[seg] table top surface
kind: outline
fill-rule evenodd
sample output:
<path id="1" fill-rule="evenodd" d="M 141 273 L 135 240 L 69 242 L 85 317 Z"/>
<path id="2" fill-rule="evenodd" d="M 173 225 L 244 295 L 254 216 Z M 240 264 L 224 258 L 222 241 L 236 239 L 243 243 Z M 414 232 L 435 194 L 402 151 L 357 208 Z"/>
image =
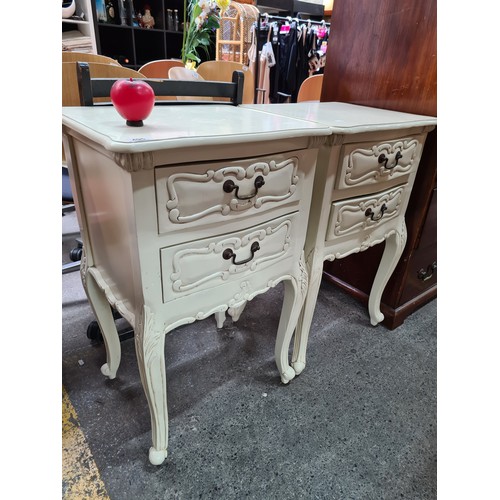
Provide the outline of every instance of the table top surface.
<path id="1" fill-rule="evenodd" d="M 306 103 L 232 106 L 228 105 L 156 105 L 142 127 L 129 127 L 113 106 L 71 107 L 62 107 L 62 121 L 64 125 L 114 152 L 130 153 L 198 146 L 231 144 L 254 141 L 268 141 L 298 137 L 325 136 L 335 133 L 347 134 L 436 125 L 436 118 L 336 102 L 310 102 Z"/>
<path id="2" fill-rule="evenodd" d="M 125 121 L 112 106 L 74 107 L 64 107 L 62 121 L 64 125 L 114 152 L 141 152 L 197 146 L 233 144 L 255 141 L 267 141 L 297 137 L 326 136 L 331 133 L 327 126 L 304 120 L 296 119 L 229 105 L 218 104 L 190 105 L 155 105 L 151 114 L 145 121 L 142 127 L 127 126 Z"/>
<path id="3" fill-rule="evenodd" d="M 351 134 L 372 131 L 394 130 L 406 128 L 425 126 L 435 126 L 438 118 L 429 116 L 419 115 L 377 108 L 338 102 L 303 102 L 294 104 L 286 103 L 282 104 L 254 105 L 242 105 L 243 108 L 255 109 L 291 118 L 312 121 L 316 123 L 329 126 L 332 133 Z"/>

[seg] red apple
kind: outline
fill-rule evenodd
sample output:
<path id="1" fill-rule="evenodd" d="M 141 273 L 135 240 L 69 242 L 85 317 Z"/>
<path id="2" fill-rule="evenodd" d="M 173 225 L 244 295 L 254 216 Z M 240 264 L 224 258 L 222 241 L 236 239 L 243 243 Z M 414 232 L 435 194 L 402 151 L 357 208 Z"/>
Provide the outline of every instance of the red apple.
<path id="1" fill-rule="evenodd" d="M 117 80 L 111 87 L 110 96 L 112 102 L 115 108 L 120 115 L 127 120 L 127 125 L 132 126 L 142 126 L 144 121 L 150 114 L 154 106 L 155 96 L 153 89 L 149 84 L 143 81 L 130 78 Z"/>

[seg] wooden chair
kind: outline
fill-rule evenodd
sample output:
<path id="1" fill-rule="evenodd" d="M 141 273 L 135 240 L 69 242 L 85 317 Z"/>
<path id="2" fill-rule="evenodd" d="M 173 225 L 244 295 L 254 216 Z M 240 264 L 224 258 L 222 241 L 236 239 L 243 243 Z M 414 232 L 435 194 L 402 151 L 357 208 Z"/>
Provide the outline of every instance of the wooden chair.
<path id="1" fill-rule="evenodd" d="M 62 106 L 81 106 L 78 85 L 77 68 L 78 62 L 62 62 Z M 146 78 L 142 74 L 129 68 L 108 64 L 89 62 L 87 64 L 92 78 Z M 99 100 L 101 100 L 102 101 L 109 101 L 109 97 Z"/>
<path id="2" fill-rule="evenodd" d="M 184 66 L 180 67 L 171 67 L 168 74 L 168 78 L 173 80 L 190 81 L 206 81 L 197 71 L 185 68 Z M 192 100 L 193 96 L 177 96 L 177 100 Z M 204 97 L 199 100 L 213 101 L 213 97 Z"/>
<path id="3" fill-rule="evenodd" d="M 62 62 L 62 106 L 81 106 L 78 84 L 77 69 L 78 62 Z M 117 78 L 144 78 L 144 76 L 136 71 L 121 66 L 108 63 L 86 62 L 93 77 L 98 78 L 110 77 Z M 63 214 L 74 209 L 73 199 L 69 179 L 69 175 L 63 149 L 62 160 L 62 190 Z M 70 251 L 70 257 L 73 262 L 63 265 L 62 274 L 78 270 L 80 266 L 80 260 L 82 249 L 81 240 L 77 239 L 78 246 Z M 109 101 L 109 97 L 100 100 L 103 101 Z"/>
<path id="4" fill-rule="evenodd" d="M 73 63 L 78 61 L 87 62 L 91 62 L 107 64 L 121 66 L 117 61 L 109 57 L 101 55 L 89 53 L 76 52 L 68 51 L 62 51 L 62 62 L 69 62 Z"/>
<path id="5" fill-rule="evenodd" d="M 166 102 L 160 102 L 156 104 L 188 104 L 192 103 L 203 104 L 217 103 L 221 104 L 238 105 L 242 103 L 244 76 L 242 72 L 234 71 L 232 82 L 206 81 L 200 78 L 194 80 L 156 79 L 143 79 L 152 87 L 157 98 L 164 96 L 173 96 L 179 99 Z M 91 106 L 97 103 L 96 101 L 103 98 L 109 100 L 110 91 L 113 84 L 119 77 L 106 77 L 102 78 L 91 75 L 90 63 L 78 62 L 77 67 L 80 102 L 82 106 Z M 189 96 L 189 100 L 182 101 L 178 98 Z M 212 97 L 210 101 L 201 101 L 207 97 Z M 186 69 L 184 68 L 171 68 L 170 72 L 175 69 Z"/>
<path id="6" fill-rule="evenodd" d="M 323 74 L 317 74 L 319 75 L 314 75 L 307 78 L 303 81 L 299 89 L 297 96 L 297 102 L 316 101 L 320 102 L 323 80 Z"/>
<path id="7" fill-rule="evenodd" d="M 243 93 L 243 104 L 253 104 L 255 92 L 254 75 L 247 67 L 240 63 L 228 61 L 205 61 L 200 64 L 197 69 L 198 74 L 206 80 L 217 81 L 231 81 L 233 71 L 242 71 L 245 75 L 245 81 Z"/>
<path id="8" fill-rule="evenodd" d="M 168 73 L 170 68 L 175 67 L 184 67 L 183 62 L 179 59 L 163 59 L 151 61 L 147 63 L 140 67 L 138 71 L 143 74 L 148 78 L 169 78 Z"/>

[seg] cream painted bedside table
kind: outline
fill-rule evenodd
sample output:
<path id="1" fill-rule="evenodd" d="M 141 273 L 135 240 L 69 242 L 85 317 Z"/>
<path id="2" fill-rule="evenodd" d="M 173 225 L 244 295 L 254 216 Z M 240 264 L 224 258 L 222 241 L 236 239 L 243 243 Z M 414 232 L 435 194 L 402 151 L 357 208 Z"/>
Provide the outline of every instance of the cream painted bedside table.
<path id="1" fill-rule="evenodd" d="M 236 316 L 247 301 L 284 280 L 285 294 L 276 341 L 275 358 L 282 381 L 286 383 L 296 375 L 288 360 L 288 348 L 307 292 L 307 273 L 303 255 L 317 155 L 320 146 L 332 132 L 328 126 L 239 107 L 220 105 L 186 105 L 182 106 L 156 106 L 142 128 L 128 127 L 112 106 L 63 108 L 63 139 L 83 242 L 81 274 L 83 284 L 105 340 L 107 359 L 101 370 L 104 375 L 114 379 L 120 363 L 120 344 L 110 305 L 117 309 L 135 330 L 135 344 L 139 368 L 151 415 L 152 443 L 149 453 L 150 463 L 161 464 L 167 455 L 168 423 L 164 344 L 165 334 L 178 326 L 228 311 Z"/>
<path id="2" fill-rule="evenodd" d="M 372 325 L 376 325 L 384 319 L 379 307 L 383 291 L 402 254 L 406 241 L 405 214 L 427 133 L 433 130 L 437 122 L 436 118 L 336 102 L 304 103 L 295 104 L 249 105 L 243 106 L 289 118 L 309 120 L 330 127 L 332 135 L 319 153 L 305 249 L 305 254 L 309 277 L 308 293 L 295 335 L 292 365 L 298 375 L 305 367 L 307 341 L 321 281 L 324 261 L 342 258 L 385 241 L 385 249 L 370 292 L 368 309 Z"/>

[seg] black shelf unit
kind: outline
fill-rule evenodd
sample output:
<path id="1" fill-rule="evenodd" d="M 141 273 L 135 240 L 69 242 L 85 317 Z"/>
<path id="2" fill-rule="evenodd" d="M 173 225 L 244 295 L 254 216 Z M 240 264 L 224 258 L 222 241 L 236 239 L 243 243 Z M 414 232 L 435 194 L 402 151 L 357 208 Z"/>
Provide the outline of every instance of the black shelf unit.
<path id="1" fill-rule="evenodd" d="M 183 0 L 123 0 L 92 0 L 92 8 L 94 13 L 97 49 L 98 53 L 115 59 L 123 65 L 134 69 L 138 69 L 147 62 L 158 59 L 181 58 L 182 41 L 183 35 L 182 29 L 183 23 Z M 133 12 L 139 12 L 143 14 L 148 5 L 151 13 L 154 18 L 155 23 L 153 28 L 147 28 L 134 25 Z M 178 30 L 168 30 L 167 15 L 168 9 L 178 11 Z M 114 20 L 110 21 L 106 13 L 109 2 L 113 4 Z M 126 24 L 122 24 L 121 12 L 125 13 L 124 19 Z M 120 8 L 120 4 L 124 6 L 124 12 Z"/>

